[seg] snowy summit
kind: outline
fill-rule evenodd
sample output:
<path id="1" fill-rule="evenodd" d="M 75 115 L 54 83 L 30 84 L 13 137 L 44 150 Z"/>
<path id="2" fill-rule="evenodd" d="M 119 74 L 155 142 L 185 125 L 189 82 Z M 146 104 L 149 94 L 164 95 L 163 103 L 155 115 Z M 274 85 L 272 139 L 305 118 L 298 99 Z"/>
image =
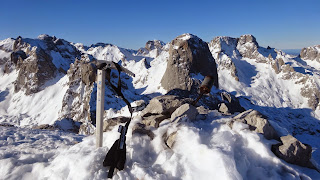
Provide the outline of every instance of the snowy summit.
<path id="1" fill-rule="evenodd" d="M 103 139 L 103 146 L 97 148 L 96 144 L 97 78 L 98 60 L 112 61 L 136 75 L 130 76 L 122 72 L 120 76 L 122 93 L 133 108 L 133 116 L 126 135 L 126 159 L 123 170 L 115 170 L 113 179 L 289 179 L 320 179 L 320 45 L 303 48 L 299 56 L 288 55 L 281 50 L 270 47 L 261 47 L 253 35 L 244 35 L 235 38 L 223 36 L 215 37 L 209 42 L 204 41 L 195 35 L 183 34 L 166 43 L 159 40 L 148 41 L 145 46 L 137 50 L 128 49 L 105 43 L 98 43 L 88 47 L 80 43 L 74 43 L 50 35 L 41 35 L 36 39 L 20 37 L 0 40 L 0 179 L 12 180 L 19 179 L 107 179 L 110 167 L 104 167 L 103 162 L 107 153 L 120 135 L 117 128 L 130 120 L 130 113 L 127 105 L 110 85 L 107 80 L 104 94 Z M 117 85 L 119 73 L 113 69 L 110 74 L 112 84 Z M 209 87 L 209 93 L 200 96 L 204 84 Z M 203 80 L 210 77 L 209 83 Z"/>

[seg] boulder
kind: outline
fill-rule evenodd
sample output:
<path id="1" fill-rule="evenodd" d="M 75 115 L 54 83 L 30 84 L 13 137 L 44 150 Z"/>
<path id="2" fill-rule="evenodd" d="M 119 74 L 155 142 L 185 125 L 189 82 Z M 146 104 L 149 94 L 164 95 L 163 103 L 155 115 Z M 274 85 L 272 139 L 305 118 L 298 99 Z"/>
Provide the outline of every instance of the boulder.
<path id="1" fill-rule="evenodd" d="M 170 117 L 173 112 L 179 107 L 187 101 L 179 97 L 174 95 L 164 95 L 162 96 L 158 96 L 152 99 L 146 107 L 142 112 L 142 116 L 146 117 L 152 115 L 158 115 L 160 114 L 165 115 L 168 117 Z"/>
<path id="2" fill-rule="evenodd" d="M 170 147 L 168 148 L 172 149 L 176 141 L 176 139 L 177 131 L 173 132 L 169 134 L 168 133 L 168 132 L 165 133 L 162 138 L 163 138 L 164 141 L 167 147 Z"/>
<path id="3" fill-rule="evenodd" d="M 143 117 L 142 122 L 144 124 L 147 126 L 149 126 L 153 127 L 158 128 L 160 123 L 164 120 L 170 118 L 167 115 L 159 114 L 158 115 L 154 115 Z"/>
<path id="4" fill-rule="evenodd" d="M 199 94 L 196 89 L 193 89 L 190 91 L 179 89 L 174 89 L 170 91 L 165 95 L 172 95 L 177 96 L 182 99 L 183 99 L 184 103 L 189 103 L 191 104 L 199 95 Z M 216 94 L 205 94 L 207 95 L 203 95 L 196 104 L 196 106 L 205 106 L 203 107 L 209 109 L 213 110 L 218 108 L 218 104 L 222 101 L 217 97 L 220 95 Z"/>
<path id="5" fill-rule="evenodd" d="M 273 127 L 271 125 L 267 119 L 267 117 L 266 117 L 256 110 L 251 109 L 249 110 L 248 110 L 239 114 L 233 118 L 233 120 L 229 122 L 229 125 L 232 129 L 233 122 L 238 121 L 249 125 L 249 129 L 258 133 L 259 133 L 263 134 L 266 139 L 279 139 L 279 137 L 277 133 Z"/>
<path id="6" fill-rule="evenodd" d="M 220 112 L 226 115 L 230 115 L 235 113 L 236 112 L 242 112 L 246 110 L 240 105 L 240 104 L 239 100 L 234 96 L 227 92 L 223 92 L 219 95 L 221 95 L 221 98 L 222 102 L 218 105 L 219 111 Z"/>
<path id="7" fill-rule="evenodd" d="M 195 107 L 191 105 L 186 103 L 181 106 L 174 111 L 171 116 L 171 122 L 191 121 L 193 121 L 195 120 L 197 115 L 198 115 L 198 111 Z"/>
<path id="8" fill-rule="evenodd" d="M 137 134 L 150 136 L 149 137 L 152 139 L 150 140 L 154 139 L 155 136 L 153 132 L 149 129 L 148 128 L 145 124 L 139 123 L 138 123 L 134 125 L 132 129 L 132 134 Z"/>
<path id="9" fill-rule="evenodd" d="M 136 100 L 138 101 L 134 101 L 132 104 L 132 108 L 134 112 L 138 112 L 141 111 L 146 108 L 146 104 L 144 100 Z"/>
<path id="10" fill-rule="evenodd" d="M 184 34 L 174 39 L 170 44 L 169 53 L 169 57 L 166 70 L 162 78 L 161 83 L 163 88 L 169 91 L 176 88 L 184 90 L 190 90 L 198 86 L 195 81 L 191 78 L 191 74 L 196 74 L 200 73 L 204 76 L 211 75 L 214 79 L 214 84 L 218 89 L 218 77 L 216 64 L 214 59 L 210 51 L 209 52 L 208 44 L 196 36 L 189 34 Z"/>
<path id="11" fill-rule="evenodd" d="M 310 145 L 301 143 L 301 142 L 294 137 L 290 135 L 286 135 L 288 136 L 283 136 L 279 139 L 281 139 L 281 143 L 274 145 L 272 145 L 272 151 L 273 151 L 275 155 L 289 163 L 298 165 L 306 167 L 314 168 L 314 167 L 310 161 L 311 158 L 312 148 Z"/>
<path id="12" fill-rule="evenodd" d="M 209 112 L 209 109 L 207 109 L 203 106 L 200 106 L 196 108 L 198 113 L 196 116 L 196 120 L 205 120 L 206 119 Z"/>
<path id="13" fill-rule="evenodd" d="M 125 123 L 129 121 L 130 119 L 130 117 L 118 116 L 120 117 L 117 117 L 111 118 L 105 121 L 103 121 L 103 132 L 105 132 L 109 131 L 115 126 L 121 123 Z"/>

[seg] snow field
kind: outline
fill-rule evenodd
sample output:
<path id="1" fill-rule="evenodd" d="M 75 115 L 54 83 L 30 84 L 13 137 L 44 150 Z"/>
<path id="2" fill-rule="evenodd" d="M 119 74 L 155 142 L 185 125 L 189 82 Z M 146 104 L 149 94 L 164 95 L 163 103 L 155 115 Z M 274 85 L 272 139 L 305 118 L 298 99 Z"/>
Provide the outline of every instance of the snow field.
<path id="1" fill-rule="evenodd" d="M 231 119 L 227 117 L 213 116 L 203 121 L 191 123 L 173 124 L 168 121 L 162 122 L 159 128 L 153 131 L 156 136 L 152 141 L 147 135 L 132 134 L 131 127 L 140 119 L 138 114 L 130 126 L 127 136 L 127 159 L 124 171 L 116 171 L 113 179 L 239 179 L 258 179 L 262 177 L 266 179 L 313 179 L 320 178 L 320 174 L 310 169 L 289 164 L 277 158 L 270 150 L 271 144 L 275 143 L 275 140 L 266 140 L 263 136 L 247 130 L 247 125 L 236 122 L 232 130 L 225 123 Z M 95 148 L 95 136 L 84 136 L 56 131 L 34 130 L 11 127 L 1 127 L 0 151 L 1 179 L 55 179 L 106 179 L 108 168 L 103 167 L 102 163 L 108 150 L 119 136 L 117 125 L 110 131 L 104 133 L 103 147 Z M 167 132 L 168 134 L 177 131 L 176 141 L 172 150 L 166 146 L 162 138 L 163 134 Z"/>

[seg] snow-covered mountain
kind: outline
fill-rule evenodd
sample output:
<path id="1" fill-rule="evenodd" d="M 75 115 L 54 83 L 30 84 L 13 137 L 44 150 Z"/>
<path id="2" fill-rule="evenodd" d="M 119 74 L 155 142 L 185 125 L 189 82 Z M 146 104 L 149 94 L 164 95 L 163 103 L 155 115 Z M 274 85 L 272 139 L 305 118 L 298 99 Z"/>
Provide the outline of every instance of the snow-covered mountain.
<path id="1" fill-rule="evenodd" d="M 96 149 L 94 136 L 96 103 L 96 60 L 104 60 L 117 62 L 134 73 L 134 78 L 123 73 L 121 76 L 124 95 L 136 110 L 127 137 L 127 161 L 125 169 L 116 173 L 114 179 L 209 179 L 304 179 L 320 179 L 320 174 L 316 170 L 291 164 L 278 158 L 271 150 L 272 144 L 277 144 L 280 139 L 267 139 L 257 131 L 250 131 L 251 125 L 236 121 L 236 115 L 245 110 L 253 109 L 263 114 L 273 127 L 279 136 L 292 135 L 302 142 L 310 145 L 313 149 L 311 162 L 316 166 L 320 163 L 319 141 L 320 133 L 320 64 L 319 60 L 320 48 L 316 46 L 302 49 L 299 56 L 289 55 L 278 49 L 261 47 L 253 35 L 243 35 L 238 38 L 226 37 L 216 37 L 208 44 L 193 34 L 183 34 L 167 44 L 158 40 L 148 41 L 144 47 L 137 50 L 126 49 L 108 43 L 97 43 L 89 47 L 46 35 L 40 35 L 37 39 L 21 38 L 10 38 L 0 41 L 0 127 L 1 131 L 0 150 L 0 179 L 106 179 L 108 169 L 102 166 L 104 156 L 113 143 L 119 136 L 117 132 L 117 121 L 112 125 L 111 121 L 124 116 L 130 116 L 126 105 L 107 84 L 105 94 L 105 119 L 104 147 Z M 168 111 L 158 112 L 150 109 L 151 102 L 175 102 L 175 109 L 198 96 L 196 89 L 207 74 L 213 76 L 219 84 L 211 90 L 211 94 L 200 99 L 196 108 L 189 106 L 190 112 L 195 110 L 197 115 L 178 116 L 179 112 Z M 116 80 L 117 72 L 113 70 L 111 76 Z M 142 127 L 144 133 L 136 130 Z"/>

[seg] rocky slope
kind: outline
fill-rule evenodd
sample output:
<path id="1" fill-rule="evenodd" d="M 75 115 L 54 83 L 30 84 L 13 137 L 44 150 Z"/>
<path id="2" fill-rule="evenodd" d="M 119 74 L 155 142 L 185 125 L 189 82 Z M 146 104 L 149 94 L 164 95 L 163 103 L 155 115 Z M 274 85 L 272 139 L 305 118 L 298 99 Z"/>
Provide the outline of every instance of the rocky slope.
<path id="1" fill-rule="evenodd" d="M 266 48 L 260 47 L 257 42 L 255 37 L 251 35 L 244 35 L 239 38 L 223 37 L 215 37 L 209 44 L 210 49 L 218 64 L 218 70 L 222 70 L 226 69 L 236 81 L 242 82 L 245 86 L 249 87 L 253 84 L 252 80 L 246 80 L 241 77 L 246 77 L 246 74 L 253 74 L 256 82 L 261 77 L 256 70 L 258 66 L 263 66 L 268 69 L 272 68 L 274 72 L 268 72 L 275 74 L 271 76 L 276 76 L 282 80 L 294 82 L 294 89 L 299 89 L 299 94 L 307 99 L 308 106 L 314 110 L 319 107 L 319 84 L 316 82 L 318 77 L 306 72 L 308 67 L 304 66 L 301 59 L 297 57 L 295 59 L 281 51 L 270 47 Z M 270 86 L 276 86 L 281 87 L 282 85 L 276 83 L 278 82 L 274 81 Z M 256 63 L 261 63 L 266 65 L 259 65 Z M 310 50 L 309 54 L 315 52 Z M 302 57 L 308 57 L 306 54 Z M 268 79 L 273 78 L 269 76 Z"/>
<path id="2" fill-rule="evenodd" d="M 300 57 L 305 60 L 307 60 L 316 61 L 320 63 L 320 45 L 316 45 L 318 46 L 307 47 L 302 49 L 300 53 Z"/>

